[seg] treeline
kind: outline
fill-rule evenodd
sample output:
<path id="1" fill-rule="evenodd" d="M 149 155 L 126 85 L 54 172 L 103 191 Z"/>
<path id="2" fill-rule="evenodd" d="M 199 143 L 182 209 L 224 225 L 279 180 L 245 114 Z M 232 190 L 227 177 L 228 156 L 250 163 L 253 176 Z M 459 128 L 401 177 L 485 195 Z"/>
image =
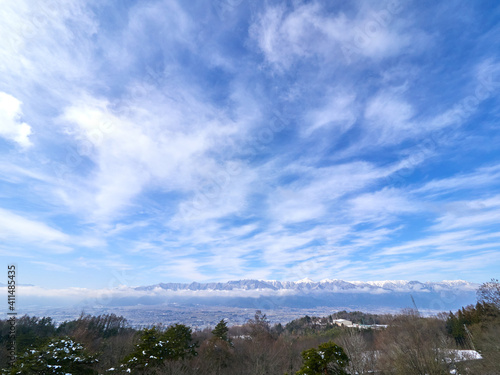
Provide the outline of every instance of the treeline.
<path id="1" fill-rule="evenodd" d="M 180 324 L 165 327 L 160 325 L 140 330 L 130 328 L 124 318 L 113 314 L 96 316 L 82 315 L 78 319 L 65 322 L 57 327 L 51 318 L 21 317 L 17 323 L 17 346 L 18 360 L 13 367 L 7 367 L 7 348 L 9 325 L 8 320 L 0 320 L 0 360 L 3 374 L 120 374 L 223 375 L 362 374 L 426 374 L 430 375 L 459 374 L 500 374 L 500 305 L 493 300 L 483 298 L 474 306 L 467 306 L 455 312 L 443 313 L 437 316 L 424 318 L 416 310 L 406 310 L 397 315 L 375 315 L 358 312 L 340 312 L 324 318 L 306 316 L 284 325 L 271 325 L 265 314 L 259 311 L 245 325 L 229 327 L 223 319 L 215 327 L 193 332 L 190 327 Z M 344 319 L 363 324 L 387 324 L 387 329 L 377 330 L 340 327 L 333 324 L 334 319 Z M 476 350 L 483 356 L 479 361 L 474 359 L 457 350 Z"/>
<path id="2" fill-rule="evenodd" d="M 483 357 L 481 363 L 482 367 L 496 369 L 496 372 L 491 372 L 491 374 L 500 374 L 500 317 L 499 308 L 492 304 L 482 302 L 478 302 L 475 306 L 470 305 L 461 309 L 454 313 L 450 312 L 446 322 L 446 327 L 448 334 L 454 338 L 457 347 L 465 349 L 474 349 L 479 351 Z"/>
<path id="3" fill-rule="evenodd" d="M 114 314 L 94 316 L 82 314 L 78 319 L 64 322 L 57 327 L 51 317 L 35 317 L 23 316 L 17 319 L 16 326 L 16 352 L 21 360 L 24 354 L 34 350 L 41 351 L 48 348 L 53 342 L 66 341 L 72 340 L 82 345 L 85 353 L 92 353 L 99 362 L 98 369 L 120 362 L 133 348 L 137 331 L 129 327 L 125 318 Z M 10 324 L 7 320 L 0 320 L 0 365 L 3 370 L 7 368 L 9 358 L 7 348 Z M 43 374 L 49 372 L 33 372 Z M 19 364 L 23 364 L 20 359 Z M 29 373 L 26 369 L 24 373 Z"/>
<path id="4" fill-rule="evenodd" d="M 359 311 L 349 312 L 344 310 L 337 312 L 326 317 L 315 317 L 305 316 L 287 323 L 282 330 L 289 334 L 302 336 L 318 334 L 322 335 L 326 334 L 334 336 L 338 335 L 343 331 L 334 321 L 338 319 L 343 319 L 348 320 L 354 323 L 366 325 L 383 324 L 387 324 L 393 320 L 395 316 L 388 314 L 381 315 L 366 313 Z M 277 325 L 277 329 L 281 330 L 281 325 Z"/>
<path id="5" fill-rule="evenodd" d="M 387 324 L 394 319 L 393 315 L 389 314 L 374 314 L 366 313 L 359 311 L 355 311 L 351 312 L 345 311 L 340 311 L 333 314 L 328 317 L 333 320 L 338 319 L 345 319 L 351 321 L 355 323 L 366 325 L 383 324 Z"/>

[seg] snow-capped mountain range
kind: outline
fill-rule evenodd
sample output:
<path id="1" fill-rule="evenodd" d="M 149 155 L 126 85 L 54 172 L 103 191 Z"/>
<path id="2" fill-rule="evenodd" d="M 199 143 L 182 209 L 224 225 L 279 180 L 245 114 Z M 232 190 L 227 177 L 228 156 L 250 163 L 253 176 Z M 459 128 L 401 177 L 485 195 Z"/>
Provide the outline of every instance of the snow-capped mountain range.
<path id="1" fill-rule="evenodd" d="M 416 303 L 419 309 L 430 311 L 450 311 L 476 302 L 476 291 L 480 284 L 459 280 L 432 282 L 409 281 L 399 280 L 373 281 L 348 281 L 333 279 L 315 281 L 307 278 L 297 281 L 250 280 L 238 280 L 225 282 L 203 283 L 162 283 L 134 288 L 135 292 L 141 294 L 142 298 L 116 300 L 116 303 L 128 305 L 138 303 L 145 304 L 174 303 L 191 305 L 205 305 L 247 308 L 278 309 L 283 308 L 308 308 L 325 307 L 341 309 L 360 309 L 366 311 L 374 309 L 385 309 L 393 311 L 405 308 L 414 308 Z"/>
<path id="2" fill-rule="evenodd" d="M 423 311 L 451 311 L 476 302 L 476 291 L 480 284 L 459 280 L 432 282 L 409 281 L 399 280 L 373 281 L 348 281 L 333 279 L 314 281 L 308 278 L 297 281 L 253 280 L 239 280 L 224 282 L 202 283 L 160 283 L 155 285 L 134 287 L 125 286 L 104 290 L 77 289 L 51 290 L 30 286 L 21 287 L 19 295 L 21 305 L 46 306 L 86 305 L 114 307 L 125 306 L 184 306 L 187 312 L 200 306 L 217 306 L 233 308 L 272 310 L 287 309 L 317 309 L 377 311 L 398 311 L 405 308 L 417 308 Z"/>
<path id="3" fill-rule="evenodd" d="M 335 279 L 328 279 L 317 282 L 307 278 L 297 281 L 254 280 L 250 279 L 231 281 L 223 283 L 219 282 L 213 283 L 163 283 L 147 286 L 137 287 L 136 290 L 148 290 L 161 289 L 175 291 L 223 291 L 246 290 L 272 290 L 277 291 L 281 290 L 302 291 L 320 291 L 340 293 L 345 292 L 383 293 L 386 292 L 433 292 L 452 291 L 473 292 L 478 288 L 479 284 L 469 282 L 461 280 L 456 280 L 436 282 L 426 282 L 399 280 L 373 281 L 347 281 Z"/>

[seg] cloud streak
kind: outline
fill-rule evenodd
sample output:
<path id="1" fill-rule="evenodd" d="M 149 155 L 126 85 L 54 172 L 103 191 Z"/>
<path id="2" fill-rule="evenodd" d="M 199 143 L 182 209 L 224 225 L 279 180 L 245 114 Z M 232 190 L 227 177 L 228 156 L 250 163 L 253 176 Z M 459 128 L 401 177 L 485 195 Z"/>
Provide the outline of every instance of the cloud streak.
<path id="1" fill-rule="evenodd" d="M 335 278 L 354 279 L 453 279 L 458 268 L 465 278 L 478 282 L 498 274 L 499 166 L 497 116 L 500 84 L 497 41 L 492 37 L 499 28 L 486 22 L 490 5 L 432 5 L 427 8 L 412 2 L 300 3 L 242 2 L 229 9 L 207 4 L 160 0 L 110 5 L 70 1 L 39 6 L 23 1 L 3 4 L 0 49 L 0 217 L 1 257 L 7 262 L 23 262 L 29 283 L 34 285 L 102 288 L 115 279 L 115 270 L 134 273 L 124 284 L 146 285 L 166 281 L 206 281 L 248 278 L 269 279 Z M 468 51 L 466 59 L 458 51 Z"/>

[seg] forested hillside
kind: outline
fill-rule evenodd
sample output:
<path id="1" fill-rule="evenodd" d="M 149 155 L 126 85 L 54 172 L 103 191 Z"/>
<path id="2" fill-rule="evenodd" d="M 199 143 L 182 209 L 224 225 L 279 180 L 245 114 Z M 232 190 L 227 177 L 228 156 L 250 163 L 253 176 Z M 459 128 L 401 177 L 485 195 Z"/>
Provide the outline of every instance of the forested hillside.
<path id="1" fill-rule="evenodd" d="M 407 310 L 397 315 L 379 315 L 342 311 L 326 317 L 304 317 L 282 325 L 271 326 L 265 314 L 259 311 L 245 325 L 228 327 L 223 318 L 215 327 L 193 332 L 187 325 L 177 324 L 167 327 L 159 325 L 140 330 L 130 328 L 124 318 L 113 314 L 93 316 L 83 314 L 77 319 L 56 326 L 50 317 L 22 317 L 17 321 L 16 338 L 18 360 L 9 368 L 7 345 L 10 325 L 7 320 L 0 320 L 1 362 L 2 374 L 186 374 L 214 375 L 353 374 L 366 374 L 376 372 L 382 374 L 500 374 L 500 307 L 494 293 L 489 297 L 480 293 L 478 303 L 447 314 L 424 318 L 415 310 Z M 340 326 L 334 322 L 338 319 L 344 319 L 362 325 L 353 327 Z M 370 329 L 367 324 L 385 324 L 385 328 Z M 482 289 L 499 286 L 496 282 L 483 284 Z"/>

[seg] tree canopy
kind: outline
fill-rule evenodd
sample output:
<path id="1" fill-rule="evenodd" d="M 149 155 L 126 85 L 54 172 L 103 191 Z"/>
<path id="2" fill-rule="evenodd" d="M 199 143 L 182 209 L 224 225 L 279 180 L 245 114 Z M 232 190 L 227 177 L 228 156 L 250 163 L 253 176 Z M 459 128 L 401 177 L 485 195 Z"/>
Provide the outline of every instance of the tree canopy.
<path id="1" fill-rule="evenodd" d="M 25 374 L 29 375 L 36 374 L 45 374 L 64 375 L 69 374 L 92 375 L 98 373 L 91 367 L 97 360 L 92 356 L 87 353 L 82 344 L 76 342 L 70 338 L 66 337 L 62 338 L 56 338 L 37 348 L 27 351 L 24 355 L 20 356 L 9 372 L 3 372 L 3 374 Z"/>
<path id="2" fill-rule="evenodd" d="M 193 342 L 191 328 L 181 324 L 176 324 L 163 331 L 155 327 L 148 329 L 144 329 L 141 335 L 140 341 L 135 350 L 125 360 L 124 365 L 133 368 L 149 368 L 159 366 L 168 360 L 177 360 L 197 355 L 196 349 L 197 343 Z"/>
<path id="3" fill-rule="evenodd" d="M 295 375 L 344 375 L 348 373 L 343 369 L 349 364 L 349 359 L 342 347 L 330 341 L 320 345 L 316 348 L 309 349 L 302 352 L 303 361 L 303 366 Z"/>

